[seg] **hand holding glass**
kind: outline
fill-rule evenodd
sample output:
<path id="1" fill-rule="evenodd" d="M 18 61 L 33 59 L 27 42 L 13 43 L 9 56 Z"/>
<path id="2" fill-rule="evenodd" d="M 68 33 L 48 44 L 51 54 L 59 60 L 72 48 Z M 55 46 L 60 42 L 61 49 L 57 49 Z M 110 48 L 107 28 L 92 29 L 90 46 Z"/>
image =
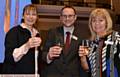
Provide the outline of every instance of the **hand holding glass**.
<path id="1" fill-rule="evenodd" d="M 82 40 L 82 43 L 79 48 L 79 56 L 81 56 L 88 55 L 90 46 L 90 44 L 89 40 Z"/>

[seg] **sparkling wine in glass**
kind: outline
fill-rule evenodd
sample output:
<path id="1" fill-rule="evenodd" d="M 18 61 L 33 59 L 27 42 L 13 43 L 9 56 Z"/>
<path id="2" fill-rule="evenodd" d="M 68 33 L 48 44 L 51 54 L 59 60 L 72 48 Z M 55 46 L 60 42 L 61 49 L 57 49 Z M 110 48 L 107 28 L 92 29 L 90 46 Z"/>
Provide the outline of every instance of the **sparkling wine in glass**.
<path id="1" fill-rule="evenodd" d="M 89 51 L 91 47 L 90 46 L 91 43 L 90 40 L 82 40 L 82 45 L 84 48 L 85 49 L 89 50 L 84 52 L 88 53 L 86 54 L 90 53 L 87 51 Z"/>

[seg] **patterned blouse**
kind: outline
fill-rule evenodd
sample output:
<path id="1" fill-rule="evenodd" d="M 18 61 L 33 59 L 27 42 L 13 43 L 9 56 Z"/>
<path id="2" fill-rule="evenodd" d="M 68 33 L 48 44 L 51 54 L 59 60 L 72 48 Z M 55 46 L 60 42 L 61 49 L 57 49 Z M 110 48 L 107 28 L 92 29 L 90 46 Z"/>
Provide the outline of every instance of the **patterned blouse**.
<path id="1" fill-rule="evenodd" d="M 120 36 L 118 32 L 112 32 L 111 34 L 107 35 L 103 38 L 102 37 L 103 43 L 101 47 L 100 49 L 100 44 L 97 44 L 101 42 L 97 40 L 96 42 L 92 42 L 91 45 L 90 51 L 88 57 L 89 62 L 90 66 L 91 77 L 120 77 Z"/>

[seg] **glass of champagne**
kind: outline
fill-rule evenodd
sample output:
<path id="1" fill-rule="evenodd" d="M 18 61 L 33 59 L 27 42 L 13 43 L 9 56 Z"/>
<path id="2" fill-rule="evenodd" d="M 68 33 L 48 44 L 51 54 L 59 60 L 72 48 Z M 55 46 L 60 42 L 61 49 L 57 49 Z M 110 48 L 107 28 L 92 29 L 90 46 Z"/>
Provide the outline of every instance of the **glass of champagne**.
<path id="1" fill-rule="evenodd" d="M 87 39 L 83 40 L 82 41 L 82 45 L 84 48 L 85 53 L 88 54 L 90 49 L 90 42 L 91 44 L 90 40 L 85 40 Z"/>
<path id="2" fill-rule="evenodd" d="M 56 36 L 55 41 L 54 39 L 55 43 L 54 41 L 54 46 L 58 46 L 58 48 L 60 51 L 58 53 L 60 56 L 63 52 L 62 51 L 64 47 L 64 43 L 63 39 L 59 36 Z"/>
<path id="3" fill-rule="evenodd" d="M 59 36 L 57 36 L 55 40 L 55 45 L 58 46 L 62 47 L 63 49 L 64 45 L 64 44 L 61 37 Z"/>

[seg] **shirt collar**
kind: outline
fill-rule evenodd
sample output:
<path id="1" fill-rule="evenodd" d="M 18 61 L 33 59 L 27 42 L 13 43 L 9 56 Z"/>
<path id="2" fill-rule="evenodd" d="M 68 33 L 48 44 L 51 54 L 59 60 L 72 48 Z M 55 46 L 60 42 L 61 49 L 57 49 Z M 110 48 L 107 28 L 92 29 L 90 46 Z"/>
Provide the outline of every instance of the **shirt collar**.
<path id="1" fill-rule="evenodd" d="M 72 34 L 74 30 L 74 26 L 69 27 L 65 27 L 64 25 L 64 34 L 66 34 L 66 32 L 70 32 Z"/>
<path id="2" fill-rule="evenodd" d="M 39 33 L 38 30 L 33 27 L 33 30 L 32 31 L 26 27 L 28 26 L 23 23 L 21 23 L 21 27 L 30 31 L 31 34 L 34 34 L 34 36 Z"/>

